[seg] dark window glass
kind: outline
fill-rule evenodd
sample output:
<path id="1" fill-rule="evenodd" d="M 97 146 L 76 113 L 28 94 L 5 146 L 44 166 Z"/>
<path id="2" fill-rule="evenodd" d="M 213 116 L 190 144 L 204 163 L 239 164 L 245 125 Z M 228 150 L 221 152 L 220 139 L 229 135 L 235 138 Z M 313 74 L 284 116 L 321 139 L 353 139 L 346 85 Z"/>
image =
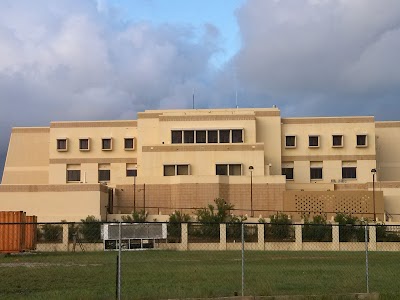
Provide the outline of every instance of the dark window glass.
<path id="1" fill-rule="evenodd" d="M 70 182 L 76 181 L 80 181 L 80 170 L 67 170 L 67 181 Z"/>
<path id="2" fill-rule="evenodd" d="M 294 179 L 294 175 L 293 168 L 282 168 L 282 175 L 285 175 L 287 180 L 292 180 Z"/>
<path id="3" fill-rule="evenodd" d="M 222 143 L 229 143 L 230 141 L 230 130 L 220 130 L 219 133 L 220 137 L 219 142 Z"/>
<path id="4" fill-rule="evenodd" d="M 295 147 L 296 145 L 296 137 L 294 136 L 286 136 L 286 147 Z"/>
<path id="5" fill-rule="evenodd" d="M 132 138 L 125 138 L 124 143 L 125 150 L 126 149 L 133 149 L 134 147 L 134 139 Z"/>
<path id="6" fill-rule="evenodd" d="M 309 136 L 309 147 L 318 147 L 319 145 L 319 136 Z"/>
<path id="7" fill-rule="evenodd" d="M 66 150 L 67 148 L 67 140 L 65 139 L 57 139 L 57 150 Z"/>
<path id="8" fill-rule="evenodd" d="M 230 164 L 229 167 L 229 175 L 232 176 L 240 176 L 241 174 L 241 164 Z"/>
<path id="9" fill-rule="evenodd" d="M 111 150 L 111 139 L 102 139 L 102 149 L 105 150 Z"/>
<path id="10" fill-rule="evenodd" d="M 187 165 L 177 165 L 177 175 L 189 175 L 189 166 Z"/>
<path id="11" fill-rule="evenodd" d="M 342 178 L 345 179 L 353 179 L 357 178 L 356 175 L 356 167 L 343 167 L 342 170 Z"/>
<path id="12" fill-rule="evenodd" d="M 366 146 L 366 144 L 367 136 L 365 135 L 357 135 L 357 146 Z"/>
<path id="13" fill-rule="evenodd" d="M 137 169 L 127 169 L 126 172 L 126 176 L 129 177 L 136 177 L 137 175 Z"/>
<path id="14" fill-rule="evenodd" d="M 242 130 L 232 130 L 232 143 L 243 143 L 243 141 Z"/>
<path id="15" fill-rule="evenodd" d="M 172 144 L 178 144 L 182 143 L 182 131 L 172 131 Z"/>
<path id="16" fill-rule="evenodd" d="M 98 173 L 99 182 L 104 181 L 110 181 L 110 170 L 99 170 Z"/>
<path id="17" fill-rule="evenodd" d="M 332 142 L 333 146 L 342 146 L 342 137 L 344 136 L 340 135 L 333 135 L 332 138 Z"/>
<path id="18" fill-rule="evenodd" d="M 228 165 L 224 164 L 217 164 L 216 167 L 216 175 L 228 175 Z"/>
<path id="19" fill-rule="evenodd" d="M 164 176 L 175 176 L 175 165 L 164 165 Z"/>
<path id="20" fill-rule="evenodd" d="M 184 131 L 184 143 L 194 143 L 194 131 Z"/>
<path id="21" fill-rule="evenodd" d="M 218 131 L 216 130 L 209 130 L 208 133 L 208 143 L 218 143 Z"/>
<path id="22" fill-rule="evenodd" d="M 314 168 L 310 168 L 310 176 L 311 180 L 316 179 L 322 179 L 322 168 L 318 167 L 312 167 Z"/>
<path id="23" fill-rule="evenodd" d="M 87 139 L 80 139 L 79 142 L 79 149 L 82 150 L 89 150 L 89 140 Z"/>
<path id="24" fill-rule="evenodd" d="M 202 131 L 196 131 L 196 143 L 206 143 L 206 131 L 204 130 Z"/>

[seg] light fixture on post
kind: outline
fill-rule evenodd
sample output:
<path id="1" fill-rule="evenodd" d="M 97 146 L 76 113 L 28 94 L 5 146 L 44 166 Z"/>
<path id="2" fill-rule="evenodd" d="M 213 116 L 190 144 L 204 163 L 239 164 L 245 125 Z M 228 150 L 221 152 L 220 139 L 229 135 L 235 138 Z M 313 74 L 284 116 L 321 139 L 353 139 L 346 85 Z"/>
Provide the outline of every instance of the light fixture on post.
<path id="1" fill-rule="evenodd" d="M 376 222 L 376 214 L 375 197 L 375 178 L 376 172 L 377 172 L 375 168 L 371 170 L 372 176 L 373 181 L 372 179 L 373 196 L 373 208 L 374 222 Z"/>
<path id="2" fill-rule="evenodd" d="M 254 216 L 253 209 L 253 183 L 252 176 L 254 168 L 253 166 L 249 166 L 249 170 L 251 175 L 250 188 L 250 199 L 251 211 L 250 216 L 252 217 Z"/>

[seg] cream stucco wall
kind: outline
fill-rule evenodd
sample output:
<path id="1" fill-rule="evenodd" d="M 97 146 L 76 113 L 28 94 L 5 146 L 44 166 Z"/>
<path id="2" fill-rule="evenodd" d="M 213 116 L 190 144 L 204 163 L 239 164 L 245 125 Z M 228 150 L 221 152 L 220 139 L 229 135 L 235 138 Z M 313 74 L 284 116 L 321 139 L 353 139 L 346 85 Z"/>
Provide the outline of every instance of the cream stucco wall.
<path id="1" fill-rule="evenodd" d="M 400 181 L 400 122 L 376 122 L 377 158 L 378 163 L 377 167 L 377 179 L 384 181 Z"/>

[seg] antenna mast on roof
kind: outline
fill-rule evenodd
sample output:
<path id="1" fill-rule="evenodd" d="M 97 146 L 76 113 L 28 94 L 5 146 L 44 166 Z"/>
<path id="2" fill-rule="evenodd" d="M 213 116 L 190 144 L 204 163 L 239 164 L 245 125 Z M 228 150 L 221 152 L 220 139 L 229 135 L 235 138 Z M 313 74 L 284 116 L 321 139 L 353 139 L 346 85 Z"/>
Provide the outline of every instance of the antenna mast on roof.
<path id="1" fill-rule="evenodd" d="M 195 91 L 193 87 L 192 101 L 193 103 L 193 109 L 195 109 L 195 103 L 194 105 L 195 101 Z"/>

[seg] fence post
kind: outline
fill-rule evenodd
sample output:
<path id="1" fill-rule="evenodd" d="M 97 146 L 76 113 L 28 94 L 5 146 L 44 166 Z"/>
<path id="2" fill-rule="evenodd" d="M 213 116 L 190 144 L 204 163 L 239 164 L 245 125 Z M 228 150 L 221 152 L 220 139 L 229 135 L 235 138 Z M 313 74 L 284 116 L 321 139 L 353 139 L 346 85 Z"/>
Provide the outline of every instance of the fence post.
<path id="1" fill-rule="evenodd" d="M 339 229 L 338 223 L 332 223 L 332 250 L 335 251 L 339 251 L 340 249 Z"/>
<path id="2" fill-rule="evenodd" d="M 373 226 L 369 225 L 369 251 L 375 251 L 377 250 L 376 233 L 376 228 L 375 223 Z"/>
<path id="3" fill-rule="evenodd" d="M 296 250 L 302 250 L 302 223 L 297 223 L 299 224 L 294 224 L 295 228 L 295 241 L 296 247 L 295 245 Z"/>
<path id="4" fill-rule="evenodd" d="M 65 224 L 62 225 L 63 233 L 62 237 L 63 245 L 63 251 L 65 251 L 69 252 L 69 228 L 68 224 L 63 223 Z"/>
<path id="5" fill-rule="evenodd" d="M 366 267 L 366 293 L 369 294 L 369 269 L 368 252 L 368 232 L 367 234 L 368 228 L 368 224 L 365 224 L 365 249 Z"/>
<path id="6" fill-rule="evenodd" d="M 265 243 L 264 234 L 265 224 L 263 223 L 259 224 L 257 224 L 258 230 L 257 228 L 258 236 L 258 250 L 265 250 Z"/>
<path id="7" fill-rule="evenodd" d="M 188 250 L 188 223 L 181 223 L 181 241 L 180 250 Z"/>
<path id="8" fill-rule="evenodd" d="M 226 227 L 227 227 L 225 223 L 221 223 L 220 226 L 220 237 L 219 250 L 227 250 L 226 235 Z"/>
<path id="9" fill-rule="evenodd" d="M 242 287 L 242 297 L 244 297 L 245 280 L 244 273 L 245 263 L 244 258 L 245 260 L 244 253 L 245 248 L 244 250 L 245 245 L 244 240 L 244 224 L 242 221 L 241 226 L 241 233 L 242 253 Z"/>

